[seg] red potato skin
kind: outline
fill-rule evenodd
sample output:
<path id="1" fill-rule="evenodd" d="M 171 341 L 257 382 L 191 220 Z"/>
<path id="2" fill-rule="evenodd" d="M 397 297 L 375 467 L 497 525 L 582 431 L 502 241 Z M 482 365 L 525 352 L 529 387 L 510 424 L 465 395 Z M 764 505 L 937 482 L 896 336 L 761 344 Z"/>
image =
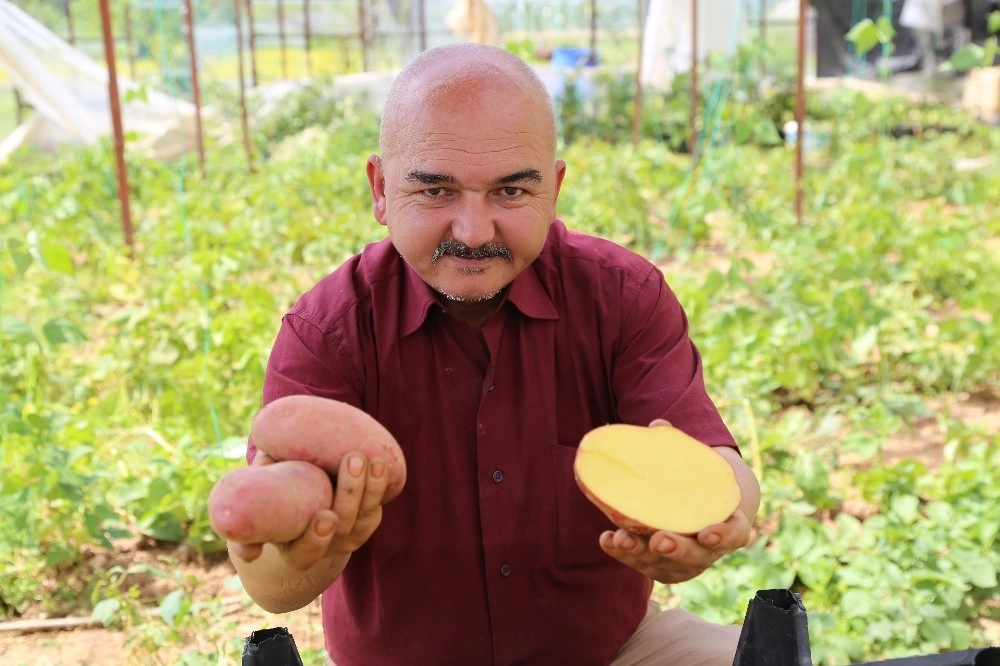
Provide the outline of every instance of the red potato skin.
<path id="1" fill-rule="evenodd" d="M 388 474 L 388 483 L 382 503 L 386 503 L 398 496 L 406 482 L 406 467 L 402 449 L 388 430 L 369 414 L 349 404 L 330 399 L 307 395 L 291 395 L 274 400 L 263 408 L 254 419 L 250 437 L 254 445 L 275 460 L 299 460 L 312 463 L 333 475 L 337 473 L 344 455 L 351 451 L 361 451 L 370 461 L 378 458 L 386 463 Z"/>
<path id="2" fill-rule="evenodd" d="M 285 543 L 301 537 L 316 511 L 331 508 L 333 500 L 332 482 L 324 470 L 312 464 L 299 461 L 286 461 L 264 466 L 251 466 L 234 469 L 223 475 L 212 488 L 208 501 L 210 523 L 217 534 L 230 541 L 249 544 L 264 543 Z"/>

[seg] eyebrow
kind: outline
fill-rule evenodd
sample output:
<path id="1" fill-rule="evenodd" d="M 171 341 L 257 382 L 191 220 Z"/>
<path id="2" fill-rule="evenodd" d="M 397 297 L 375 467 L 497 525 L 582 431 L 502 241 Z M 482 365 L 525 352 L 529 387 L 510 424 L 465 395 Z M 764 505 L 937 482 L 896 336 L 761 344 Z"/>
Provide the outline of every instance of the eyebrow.
<path id="1" fill-rule="evenodd" d="M 405 181 L 412 182 L 428 185 L 434 185 L 443 183 L 452 184 L 457 183 L 457 180 L 451 175 L 426 172 L 415 170 L 406 175 Z M 541 173 L 536 169 L 531 168 L 525 169 L 497 178 L 494 182 L 495 185 L 506 185 L 523 181 L 542 182 L 543 179 Z"/>

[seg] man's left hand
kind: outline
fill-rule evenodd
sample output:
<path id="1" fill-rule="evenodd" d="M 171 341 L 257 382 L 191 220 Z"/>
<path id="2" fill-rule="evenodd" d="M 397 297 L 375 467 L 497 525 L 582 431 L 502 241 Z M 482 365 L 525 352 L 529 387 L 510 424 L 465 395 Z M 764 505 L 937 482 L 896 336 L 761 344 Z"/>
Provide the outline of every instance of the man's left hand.
<path id="1" fill-rule="evenodd" d="M 751 524 L 742 511 L 737 510 L 726 522 L 709 526 L 694 535 L 688 536 L 660 530 L 647 538 L 622 529 L 602 533 L 599 541 L 603 550 L 612 557 L 655 580 L 667 584 L 679 583 L 696 577 L 724 555 L 748 544 L 751 534 Z"/>

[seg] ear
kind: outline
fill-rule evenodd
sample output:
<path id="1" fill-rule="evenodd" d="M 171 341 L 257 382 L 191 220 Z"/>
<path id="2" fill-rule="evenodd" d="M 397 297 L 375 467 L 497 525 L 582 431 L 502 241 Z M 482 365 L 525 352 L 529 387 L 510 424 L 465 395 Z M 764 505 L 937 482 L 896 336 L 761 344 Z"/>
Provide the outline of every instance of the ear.
<path id="1" fill-rule="evenodd" d="M 555 185 L 553 199 L 553 210 L 555 208 L 561 188 L 562 183 L 566 172 L 566 164 L 564 160 L 557 160 L 555 163 Z"/>
<path id="2" fill-rule="evenodd" d="M 367 160 L 366 170 L 373 202 L 372 206 L 375 219 L 382 225 L 387 225 L 386 212 L 387 206 L 385 192 L 385 180 L 381 158 L 377 155 L 372 154 Z"/>

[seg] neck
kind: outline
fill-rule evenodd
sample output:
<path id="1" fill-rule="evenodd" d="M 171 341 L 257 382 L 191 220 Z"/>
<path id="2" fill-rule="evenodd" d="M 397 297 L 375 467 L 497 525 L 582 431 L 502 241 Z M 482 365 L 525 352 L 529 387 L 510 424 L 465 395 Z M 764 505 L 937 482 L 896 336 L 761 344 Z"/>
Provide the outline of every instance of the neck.
<path id="1" fill-rule="evenodd" d="M 489 299 L 477 301 L 458 301 L 436 294 L 437 300 L 452 317 L 461 321 L 476 331 L 480 330 L 482 325 L 498 308 L 504 300 L 506 288 L 497 295 Z"/>

